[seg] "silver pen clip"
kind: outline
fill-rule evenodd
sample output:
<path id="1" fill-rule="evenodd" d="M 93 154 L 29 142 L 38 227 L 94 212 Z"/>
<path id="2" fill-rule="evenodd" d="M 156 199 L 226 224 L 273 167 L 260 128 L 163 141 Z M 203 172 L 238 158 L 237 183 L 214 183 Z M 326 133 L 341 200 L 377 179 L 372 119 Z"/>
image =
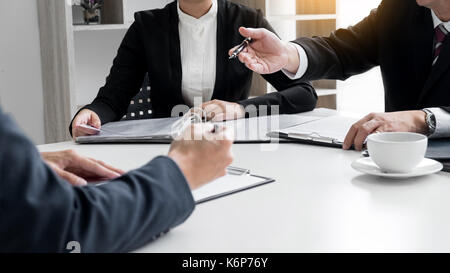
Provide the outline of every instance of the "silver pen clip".
<path id="1" fill-rule="evenodd" d="M 235 167 L 231 166 L 230 165 L 227 169 L 227 173 L 232 175 L 236 175 L 240 176 L 241 175 L 245 175 L 250 174 L 250 170 L 242 168 Z"/>
<path id="2" fill-rule="evenodd" d="M 288 134 L 288 137 L 290 137 L 304 140 L 308 140 L 312 141 L 319 142 L 334 144 L 338 144 L 341 143 L 334 138 L 321 136 L 321 135 L 315 132 L 310 132 L 312 133 L 292 133 Z"/>

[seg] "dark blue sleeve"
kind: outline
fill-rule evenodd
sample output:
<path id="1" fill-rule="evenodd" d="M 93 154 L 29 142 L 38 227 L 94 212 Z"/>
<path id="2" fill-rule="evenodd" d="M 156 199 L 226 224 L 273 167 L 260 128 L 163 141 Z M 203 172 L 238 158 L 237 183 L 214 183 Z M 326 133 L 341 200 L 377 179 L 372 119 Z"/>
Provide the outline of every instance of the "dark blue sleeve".
<path id="1" fill-rule="evenodd" d="M 177 165 L 169 157 L 158 157 L 146 165 L 102 186 L 73 187 L 67 182 L 59 178 L 42 160 L 38 151 L 17 127 L 11 119 L 0 112 L 0 252 L 64 252 L 68 242 L 75 241 L 80 243 L 82 252 L 124 252 L 134 250 L 150 242 L 158 235 L 182 223 L 193 211 L 195 204 L 187 182 Z"/>

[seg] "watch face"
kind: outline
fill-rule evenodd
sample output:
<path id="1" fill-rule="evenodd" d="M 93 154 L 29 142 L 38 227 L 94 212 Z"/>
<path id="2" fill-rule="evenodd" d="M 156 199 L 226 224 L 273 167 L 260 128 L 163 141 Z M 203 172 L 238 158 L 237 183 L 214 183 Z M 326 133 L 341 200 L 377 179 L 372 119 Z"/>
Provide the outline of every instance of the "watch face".
<path id="1" fill-rule="evenodd" d="M 434 114 L 430 112 L 428 112 L 427 115 L 427 122 L 431 133 L 433 133 L 435 131 L 436 125 L 436 119 Z"/>

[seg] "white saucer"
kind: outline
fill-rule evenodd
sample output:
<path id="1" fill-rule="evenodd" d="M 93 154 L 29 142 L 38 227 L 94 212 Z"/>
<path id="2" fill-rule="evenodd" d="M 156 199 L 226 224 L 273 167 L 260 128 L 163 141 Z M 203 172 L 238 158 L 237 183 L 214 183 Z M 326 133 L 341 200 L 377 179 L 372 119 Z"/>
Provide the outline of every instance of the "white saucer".
<path id="1" fill-rule="evenodd" d="M 352 168 L 363 173 L 383 177 L 395 178 L 400 179 L 427 175 L 439 172 L 443 169 L 443 165 L 439 162 L 434 160 L 425 158 L 419 165 L 410 172 L 406 173 L 388 173 L 383 171 L 374 163 L 370 157 L 366 157 L 364 158 L 360 158 L 356 160 L 351 164 Z"/>

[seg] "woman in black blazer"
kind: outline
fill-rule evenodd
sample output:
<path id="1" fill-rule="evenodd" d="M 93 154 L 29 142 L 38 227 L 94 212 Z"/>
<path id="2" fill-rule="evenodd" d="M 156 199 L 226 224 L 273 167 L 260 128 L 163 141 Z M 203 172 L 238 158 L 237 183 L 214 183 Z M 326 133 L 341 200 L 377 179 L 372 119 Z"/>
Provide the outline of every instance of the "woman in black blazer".
<path id="1" fill-rule="evenodd" d="M 253 73 L 237 59 L 229 60 L 228 52 L 230 48 L 242 42 L 243 38 L 237 30 L 242 26 L 273 30 L 260 11 L 224 0 L 181 0 L 169 4 L 164 8 L 138 12 L 119 49 L 104 87 L 102 87 L 94 101 L 80 110 L 71 123 L 70 130 L 74 137 L 96 133 L 78 125 L 86 124 L 99 128 L 103 124 L 121 119 L 126 113 L 131 100 L 138 92 L 145 76 L 148 72 L 151 89 L 151 99 L 154 118 L 170 117 L 175 106 L 180 105 L 193 106 L 191 95 L 199 92 L 203 102 L 210 100 L 214 101 L 204 104 L 214 109 L 233 109 L 236 113 L 217 115 L 224 119 L 242 117 L 242 111 L 247 105 L 266 106 L 278 105 L 280 113 L 294 113 L 313 110 L 316 104 L 317 96 L 313 87 L 308 83 L 297 80 L 291 80 L 282 72 L 263 76 L 278 91 L 248 100 Z M 208 70 L 208 64 L 203 66 L 203 74 L 194 74 L 198 71 L 182 63 L 184 58 L 195 66 L 196 62 L 193 56 L 199 56 L 197 47 L 201 47 L 205 57 L 215 47 L 215 61 L 211 67 L 216 68 Z M 192 44 L 191 28 L 199 28 L 206 20 L 212 20 L 204 26 L 214 27 L 216 39 L 211 39 L 211 35 L 206 35 L 203 39 L 204 43 Z M 204 57 L 199 63 L 206 63 L 211 60 Z M 192 75 L 203 75 L 201 83 L 197 77 Z M 191 86 L 201 86 L 196 89 Z"/>

